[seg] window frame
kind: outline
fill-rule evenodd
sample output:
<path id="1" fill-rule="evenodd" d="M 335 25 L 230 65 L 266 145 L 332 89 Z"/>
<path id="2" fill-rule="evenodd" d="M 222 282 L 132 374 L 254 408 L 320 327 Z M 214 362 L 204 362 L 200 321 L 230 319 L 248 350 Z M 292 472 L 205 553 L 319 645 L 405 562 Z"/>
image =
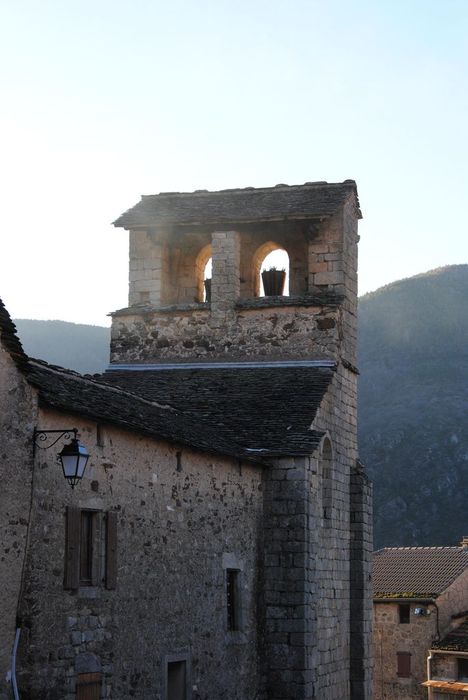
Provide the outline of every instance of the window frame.
<path id="1" fill-rule="evenodd" d="M 93 587 L 104 587 L 110 590 L 116 588 L 117 570 L 117 511 L 106 511 L 68 506 L 66 512 L 64 588 L 72 590 Z M 86 552 L 82 546 L 85 539 Z"/>

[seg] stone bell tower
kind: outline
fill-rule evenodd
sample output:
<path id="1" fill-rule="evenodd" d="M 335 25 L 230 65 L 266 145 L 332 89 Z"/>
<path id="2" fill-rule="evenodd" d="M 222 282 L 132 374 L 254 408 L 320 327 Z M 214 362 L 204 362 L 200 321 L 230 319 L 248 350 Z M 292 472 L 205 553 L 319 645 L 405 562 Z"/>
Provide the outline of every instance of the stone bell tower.
<path id="1" fill-rule="evenodd" d="M 318 182 L 295 186 L 278 185 L 271 188 L 248 188 L 215 192 L 169 193 L 147 196 L 115 221 L 115 226 L 127 228 L 130 233 L 129 307 L 113 313 L 111 363 L 161 363 L 265 359 L 294 360 L 317 358 L 341 359 L 352 366 L 356 363 L 357 225 L 360 214 L 355 181 L 349 180 L 336 184 Z M 288 252 L 290 294 L 286 296 L 260 296 L 260 267 L 265 256 L 276 248 Z M 204 301 L 204 267 L 212 257 L 211 302 Z"/>
<path id="2" fill-rule="evenodd" d="M 357 223 L 361 216 L 355 181 L 347 180 L 341 183 L 308 182 L 303 185 L 148 195 L 114 223 L 130 231 L 130 273 L 129 306 L 113 313 L 110 366 L 107 375 L 117 384 L 140 392 L 150 400 L 168 400 L 183 412 L 189 405 L 233 439 L 242 441 L 246 421 L 256 428 L 255 443 L 245 442 L 250 455 L 270 456 L 262 475 L 261 545 L 259 549 L 258 642 L 260 676 L 267 700 L 369 700 L 371 691 L 370 637 L 372 612 L 369 585 L 371 542 L 371 488 L 357 456 Z M 260 271 L 266 255 L 280 248 L 289 256 L 289 294 L 261 296 Z M 212 259 L 211 296 L 204 295 L 204 270 Z M 284 402 L 280 387 L 290 386 L 293 378 L 297 391 Z M 225 399 L 229 404 L 229 418 L 221 419 L 219 403 Z M 268 408 L 257 399 L 269 396 Z"/>

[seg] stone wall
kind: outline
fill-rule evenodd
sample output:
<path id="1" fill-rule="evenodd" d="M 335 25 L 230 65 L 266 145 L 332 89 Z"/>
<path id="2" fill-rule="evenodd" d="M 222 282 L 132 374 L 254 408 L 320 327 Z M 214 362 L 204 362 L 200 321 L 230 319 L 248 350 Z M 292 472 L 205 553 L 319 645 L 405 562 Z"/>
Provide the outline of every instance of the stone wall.
<path id="1" fill-rule="evenodd" d="M 261 469 L 233 460 L 203 455 L 104 426 L 97 437 L 96 424 L 68 415 L 66 421 L 77 428 L 92 457 L 83 481 L 71 491 L 55 461 L 54 449 L 42 453 L 36 458 L 30 542 L 27 564 L 27 585 L 21 604 L 23 635 L 18 666 L 22 689 L 28 699 L 73 700 L 78 673 L 97 672 L 102 673 L 102 696 L 119 700 L 162 700 L 166 660 L 184 655 L 190 663 L 193 700 L 210 700 L 223 697 L 240 700 L 259 698 L 260 677 L 257 671 L 257 583 L 263 495 Z M 117 514 L 118 570 L 115 591 L 99 585 L 64 591 L 65 515 L 67 506 Z M 242 630 L 227 631 L 226 568 L 240 569 Z M 42 428 L 63 427 L 64 415 L 42 410 L 39 418 Z"/>
<path id="2" fill-rule="evenodd" d="M 323 358 L 334 359 L 338 354 L 341 314 L 336 308 L 329 306 L 308 308 L 288 305 L 256 308 L 253 302 L 251 308 L 232 309 L 231 321 L 219 325 L 206 308 L 127 314 L 113 318 L 111 346 L 111 362 L 118 363 L 143 362 L 165 362 L 170 361 L 263 358 L 292 359 Z"/>
<path id="3" fill-rule="evenodd" d="M 351 474 L 354 470 L 357 454 L 355 430 L 356 418 L 356 375 L 345 368 L 339 368 L 313 424 L 314 428 L 324 431 L 332 447 L 331 492 L 325 495 L 324 461 L 320 453 L 311 458 L 278 461 L 274 469 L 264 473 L 264 542 L 265 636 L 264 663 L 270 683 L 268 690 L 271 700 L 304 698 L 369 700 L 371 694 L 370 614 L 369 590 L 370 532 L 370 489 L 362 473 L 359 488 L 354 477 L 354 491 L 351 499 Z M 351 539 L 351 505 L 361 534 L 359 539 Z M 359 641 L 359 665 L 351 653 L 350 644 Z M 351 627 L 350 602 L 360 607 Z"/>
<path id="4" fill-rule="evenodd" d="M 0 621 L 0 700 L 11 697 L 5 678 L 7 672 L 11 667 L 11 657 L 15 635 L 17 608 L 22 586 L 22 575 L 27 539 L 27 532 L 30 512 L 30 494 L 32 470 L 33 431 L 35 424 L 35 399 L 34 394 L 8 353 L 0 343 L 0 507 Z"/>
<path id="5" fill-rule="evenodd" d="M 350 495 L 350 522 L 351 532 L 350 555 L 350 619 L 351 679 L 351 699 L 356 700 L 372 696 L 372 671 L 373 667 L 372 650 L 372 602 L 371 563 L 373 546 L 372 537 L 372 487 L 359 461 L 351 474 Z"/>

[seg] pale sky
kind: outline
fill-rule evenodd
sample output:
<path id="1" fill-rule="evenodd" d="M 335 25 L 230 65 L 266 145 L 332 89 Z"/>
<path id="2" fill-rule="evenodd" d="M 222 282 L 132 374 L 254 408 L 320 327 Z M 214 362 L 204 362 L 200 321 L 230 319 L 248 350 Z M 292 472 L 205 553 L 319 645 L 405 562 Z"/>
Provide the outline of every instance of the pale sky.
<path id="1" fill-rule="evenodd" d="M 360 290 L 362 294 L 389 282 L 447 264 L 468 262 L 466 225 L 468 149 L 468 1 L 462 0 L 251 0 L 0 0 L 0 84 L 1 90 L 0 175 L 2 214 L 0 257 L 0 294 L 13 317 L 56 319 L 105 325 L 108 312 L 127 305 L 128 234 L 110 223 L 146 193 L 301 183 L 316 180 L 338 181 L 356 179 L 364 218 L 360 227 Z"/>

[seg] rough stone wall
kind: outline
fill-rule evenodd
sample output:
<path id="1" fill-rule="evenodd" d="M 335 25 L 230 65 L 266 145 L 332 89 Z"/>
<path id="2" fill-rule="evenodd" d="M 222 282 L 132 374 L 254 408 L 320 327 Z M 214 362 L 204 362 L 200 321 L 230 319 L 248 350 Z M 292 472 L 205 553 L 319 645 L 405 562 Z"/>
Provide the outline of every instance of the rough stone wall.
<path id="1" fill-rule="evenodd" d="M 414 615 L 414 608 L 422 605 L 417 603 L 411 603 L 410 624 L 399 624 L 398 603 L 374 603 L 374 655 L 375 659 L 374 682 L 374 700 L 382 700 L 389 698 L 395 698 L 399 700 L 414 700 L 427 697 L 427 691 L 419 685 L 427 678 L 426 660 L 431 643 L 437 637 L 437 617 L 434 605 L 428 607 L 431 613 L 428 617 Z M 436 599 L 439 612 L 439 631 L 442 638 L 453 626 L 452 616 L 468 610 L 468 571 L 466 571 Z M 398 678 L 396 656 L 398 651 L 411 653 L 411 678 Z"/>
<path id="2" fill-rule="evenodd" d="M 306 308 L 285 306 L 281 307 L 241 309 L 235 312 L 234 320 L 220 325 L 212 320 L 209 311 L 205 308 L 118 316 L 113 318 L 111 346 L 111 362 L 155 362 L 177 360 L 247 359 L 264 357 L 281 359 L 334 358 L 338 355 L 341 312 L 334 307 L 312 307 Z"/>
<path id="3" fill-rule="evenodd" d="M 23 642 L 18 664 L 23 692 L 28 699 L 75 700 L 76 673 L 100 670 L 103 675 L 103 696 L 118 700 L 162 700 L 166 657 L 185 653 L 190 662 L 193 700 L 211 700 L 224 697 L 234 700 L 253 700 L 258 697 L 260 677 L 257 671 L 257 583 L 263 495 L 261 469 L 232 460 L 203 455 L 104 426 L 104 447 L 96 444 L 96 425 L 79 418 L 42 410 L 39 419 L 44 428 L 62 427 L 64 423 L 77 427 L 91 455 L 84 480 L 72 491 L 61 475 L 53 450 L 41 453 L 36 460 L 30 546 L 27 564 L 27 586 L 22 601 Z M 87 586 L 71 592 L 63 588 L 65 545 L 65 506 L 117 512 L 118 569 L 116 590 Z M 241 570 L 242 630 L 227 631 L 226 567 Z"/>
<path id="4" fill-rule="evenodd" d="M 17 607 L 21 589 L 22 573 L 26 547 L 29 517 L 32 462 L 33 431 L 35 424 L 35 395 L 0 342 L 0 505 L 0 651 L 0 700 L 12 697 L 4 678 L 10 667 L 10 660 L 15 636 Z"/>
<path id="5" fill-rule="evenodd" d="M 372 539 L 372 487 L 359 462 L 351 473 L 350 496 L 350 525 L 351 529 L 350 558 L 350 606 L 351 696 L 352 700 L 372 697 L 372 671 L 373 667 L 372 650 L 372 601 L 371 564 L 373 544 Z"/>

